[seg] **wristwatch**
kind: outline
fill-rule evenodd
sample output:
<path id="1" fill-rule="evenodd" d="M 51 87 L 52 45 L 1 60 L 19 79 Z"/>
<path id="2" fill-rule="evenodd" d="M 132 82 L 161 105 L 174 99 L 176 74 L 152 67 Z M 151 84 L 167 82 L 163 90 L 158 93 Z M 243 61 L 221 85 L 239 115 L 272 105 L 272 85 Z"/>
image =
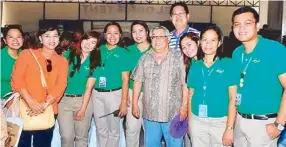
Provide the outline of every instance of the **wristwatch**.
<path id="1" fill-rule="evenodd" d="M 232 130 L 234 128 L 231 126 L 227 126 L 226 129 L 228 130 Z"/>
<path id="2" fill-rule="evenodd" d="M 283 124 L 277 123 L 275 120 L 274 124 L 276 128 L 280 131 L 283 131 L 285 127 Z"/>

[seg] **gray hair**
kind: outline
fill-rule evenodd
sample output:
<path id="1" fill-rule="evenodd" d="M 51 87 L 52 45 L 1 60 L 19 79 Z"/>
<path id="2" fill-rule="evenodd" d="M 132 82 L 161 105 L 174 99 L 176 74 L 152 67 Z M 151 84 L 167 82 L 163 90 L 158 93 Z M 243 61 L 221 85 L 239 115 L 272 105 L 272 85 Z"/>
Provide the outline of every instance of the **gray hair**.
<path id="1" fill-rule="evenodd" d="M 150 35 L 149 35 L 151 39 L 152 37 L 152 35 L 154 34 L 152 34 L 154 30 L 159 30 L 160 29 L 164 30 L 165 34 L 165 36 L 169 37 L 168 38 L 168 41 L 170 41 L 171 37 L 170 31 L 165 27 L 163 26 L 158 26 L 154 28 L 150 31 Z"/>

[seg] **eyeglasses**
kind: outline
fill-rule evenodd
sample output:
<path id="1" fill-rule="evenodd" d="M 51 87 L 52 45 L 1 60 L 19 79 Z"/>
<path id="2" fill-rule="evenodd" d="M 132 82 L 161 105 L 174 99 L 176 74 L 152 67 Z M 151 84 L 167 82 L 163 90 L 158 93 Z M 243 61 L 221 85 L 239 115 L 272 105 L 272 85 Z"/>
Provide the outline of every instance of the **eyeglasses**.
<path id="1" fill-rule="evenodd" d="M 252 24 L 256 22 L 253 21 L 246 21 L 242 23 L 238 23 L 238 22 L 233 24 L 233 28 L 240 28 L 241 26 L 248 27 L 252 26 Z"/>
<path id="2" fill-rule="evenodd" d="M 172 13 L 172 17 L 177 16 L 181 16 L 187 13 L 185 11 L 181 11 L 183 12 Z"/>
<path id="3" fill-rule="evenodd" d="M 155 39 L 159 40 L 157 39 L 161 40 L 165 38 L 166 37 L 168 36 L 152 36 L 150 37 L 153 41 Z"/>
<path id="4" fill-rule="evenodd" d="M 46 64 L 47 72 L 51 72 L 52 70 L 52 61 L 50 59 L 46 59 Z"/>

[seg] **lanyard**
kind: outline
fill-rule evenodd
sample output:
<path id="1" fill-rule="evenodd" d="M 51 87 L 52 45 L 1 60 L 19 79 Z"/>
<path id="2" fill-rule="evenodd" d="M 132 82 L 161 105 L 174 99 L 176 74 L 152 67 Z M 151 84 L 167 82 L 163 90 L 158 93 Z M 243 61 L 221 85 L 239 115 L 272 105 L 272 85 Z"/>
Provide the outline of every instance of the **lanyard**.
<path id="1" fill-rule="evenodd" d="M 241 89 L 244 85 L 244 78 L 247 72 L 246 72 L 249 66 L 249 65 L 251 62 L 253 58 L 252 56 L 248 61 L 243 70 L 241 73 L 240 78 L 240 82 L 239 87 L 241 87 Z M 242 53 L 242 58 L 241 56 L 242 65 L 244 62 L 244 53 Z"/>
<path id="2" fill-rule="evenodd" d="M 204 83 L 202 87 L 203 91 L 203 96 L 205 99 L 206 95 L 207 87 L 207 83 L 208 79 L 211 75 L 213 73 L 214 67 L 209 71 L 209 72 L 206 77 L 205 74 L 203 67 L 202 70 L 201 69 L 202 73 L 202 74 L 204 81 Z M 203 102 L 204 104 L 204 99 Z"/>

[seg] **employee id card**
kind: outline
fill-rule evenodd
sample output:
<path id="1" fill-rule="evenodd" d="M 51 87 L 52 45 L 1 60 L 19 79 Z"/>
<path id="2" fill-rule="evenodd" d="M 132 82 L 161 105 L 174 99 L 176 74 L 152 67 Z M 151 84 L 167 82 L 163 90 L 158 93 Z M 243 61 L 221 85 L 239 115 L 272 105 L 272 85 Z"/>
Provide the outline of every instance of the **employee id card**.
<path id="1" fill-rule="evenodd" d="M 200 104 L 199 107 L 199 117 L 204 117 L 204 118 L 208 116 L 208 110 L 206 109 L 208 109 L 207 106 L 208 105 Z"/>
<path id="2" fill-rule="evenodd" d="M 100 77 L 99 80 L 99 87 L 101 87 L 105 88 L 106 86 L 106 77 Z"/>
<path id="3" fill-rule="evenodd" d="M 241 104 L 241 100 L 242 96 L 240 93 L 237 93 L 236 98 L 235 105 L 238 106 Z"/>

